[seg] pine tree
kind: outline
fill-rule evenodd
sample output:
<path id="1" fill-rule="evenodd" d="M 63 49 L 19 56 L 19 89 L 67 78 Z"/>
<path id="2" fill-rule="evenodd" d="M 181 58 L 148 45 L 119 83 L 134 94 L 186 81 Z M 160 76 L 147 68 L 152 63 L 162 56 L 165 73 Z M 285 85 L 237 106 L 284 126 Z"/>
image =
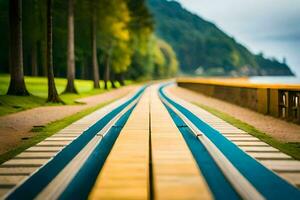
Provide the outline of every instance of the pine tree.
<path id="1" fill-rule="evenodd" d="M 23 56 L 22 33 L 22 0 L 10 0 L 9 3 L 9 14 L 10 36 L 10 74 L 11 76 L 9 88 L 7 94 L 10 95 L 26 96 L 30 93 L 27 91 L 24 79 L 23 64 Z"/>
<path id="2" fill-rule="evenodd" d="M 47 102 L 54 102 L 56 103 L 61 102 L 63 101 L 59 98 L 55 84 L 54 78 L 53 65 L 53 56 L 52 52 L 53 40 L 53 27 L 52 23 L 53 19 L 52 14 L 52 0 L 47 0 L 47 46 L 46 57 L 47 67 L 48 87 L 48 97 Z"/>

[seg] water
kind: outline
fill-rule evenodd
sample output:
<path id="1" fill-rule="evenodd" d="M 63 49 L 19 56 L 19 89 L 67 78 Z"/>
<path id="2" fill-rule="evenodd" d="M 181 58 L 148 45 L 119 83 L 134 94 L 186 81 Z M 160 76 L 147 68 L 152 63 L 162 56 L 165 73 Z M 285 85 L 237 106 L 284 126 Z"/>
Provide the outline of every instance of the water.
<path id="1" fill-rule="evenodd" d="M 292 76 L 252 76 L 254 77 L 249 77 L 249 81 L 252 83 L 257 83 L 280 84 L 300 84 L 300 77 Z"/>

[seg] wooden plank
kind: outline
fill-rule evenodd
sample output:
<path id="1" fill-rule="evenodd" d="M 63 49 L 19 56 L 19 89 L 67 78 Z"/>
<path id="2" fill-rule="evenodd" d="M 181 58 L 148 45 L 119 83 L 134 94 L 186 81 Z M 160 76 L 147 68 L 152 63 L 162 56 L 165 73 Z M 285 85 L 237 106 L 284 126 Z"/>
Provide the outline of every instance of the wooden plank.
<path id="1" fill-rule="evenodd" d="M 241 133 L 242 134 L 247 132 L 240 130 L 217 130 L 221 133 L 226 134 L 226 133 L 230 134 L 237 133 Z"/>
<path id="2" fill-rule="evenodd" d="M 70 138 L 70 137 L 73 138 L 77 138 L 77 137 L 81 135 L 79 134 L 68 134 L 62 133 L 58 133 L 50 137 L 53 138 L 67 137 Z"/>
<path id="3" fill-rule="evenodd" d="M 26 150 L 26 152 L 56 152 L 60 151 L 63 147 L 64 146 L 54 147 L 50 147 L 38 146 L 34 146 Z"/>
<path id="4" fill-rule="evenodd" d="M 267 160 L 282 159 L 280 160 L 285 159 L 292 159 L 291 157 L 283 153 L 279 152 L 274 152 L 276 153 L 272 152 L 250 152 L 249 155 L 259 160 Z"/>
<path id="5" fill-rule="evenodd" d="M 245 138 L 254 137 L 248 134 L 237 134 L 233 133 L 235 134 L 222 134 L 228 138 L 237 138 L 235 137 L 240 138 Z"/>
<path id="6" fill-rule="evenodd" d="M 226 137 L 232 141 L 240 142 L 253 141 L 260 141 L 260 140 L 254 137 L 248 136 L 250 137 Z"/>
<path id="7" fill-rule="evenodd" d="M 75 137 L 51 137 L 49 138 L 48 138 L 45 140 L 43 141 L 70 141 L 74 140 Z"/>
<path id="8" fill-rule="evenodd" d="M 211 199 L 212 196 L 206 182 L 196 164 L 181 134 L 174 123 L 166 109 L 160 101 L 155 90 L 152 88 L 151 101 L 151 132 L 152 154 L 153 177 L 154 191 L 154 199 Z"/>
<path id="9" fill-rule="evenodd" d="M 14 167 L 26 167 L 26 166 L 30 167 L 41 166 L 46 163 L 49 159 L 12 159 L 2 164 L 2 166 L 7 167 L 9 166 Z"/>
<path id="10" fill-rule="evenodd" d="M 43 141 L 37 144 L 37 146 L 65 146 L 69 144 L 71 142 L 69 141 L 45 141 L 47 140 Z"/>
<path id="11" fill-rule="evenodd" d="M 3 175 L 23 175 L 28 174 L 28 175 L 32 173 L 37 169 L 39 168 L 35 167 L 25 167 L 19 168 L 7 167 L 1 166 L 0 169 L 0 174 Z"/>
<path id="12" fill-rule="evenodd" d="M 223 131 L 222 130 L 226 131 L 230 131 L 235 132 L 241 131 L 241 130 L 231 126 L 213 126 L 213 125 L 211 126 L 219 131 Z"/>
<path id="13" fill-rule="evenodd" d="M 280 173 L 280 176 L 285 179 L 292 183 L 293 184 L 298 187 L 300 187 L 300 173 L 296 173 L 282 172 L 284 173 Z"/>
<path id="14" fill-rule="evenodd" d="M 274 148 L 270 146 L 255 147 L 251 146 L 241 146 L 243 147 L 239 147 L 243 150 L 247 152 L 279 152 L 279 150 Z"/>
<path id="15" fill-rule="evenodd" d="M 108 157 L 98 177 L 94 187 L 91 192 L 90 199 L 149 199 L 149 90 L 148 88 L 140 101 L 133 111 L 121 132 Z"/>
<path id="16" fill-rule="evenodd" d="M 21 158 L 25 159 L 32 158 L 49 158 L 47 159 L 54 157 L 52 156 L 56 155 L 56 152 L 24 152 L 16 156 L 16 158 Z"/>
<path id="17" fill-rule="evenodd" d="M 79 130 L 62 130 L 57 133 L 59 134 L 78 134 L 79 135 L 83 133 L 85 131 Z"/>
<path id="18" fill-rule="evenodd" d="M 263 142 L 259 141 L 258 142 L 256 141 L 234 141 L 232 142 L 241 147 L 242 146 L 248 146 L 259 147 L 257 146 L 262 147 L 269 147 L 269 145 Z"/>
<path id="19" fill-rule="evenodd" d="M 300 172 L 300 161 L 292 160 L 262 160 L 260 162 L 271 169 L 275 171 L 286 172 Z"/>
<path id="20" fill-rule="evenodd" d="M 11 188 L 0 188 L 0 197 L 2 197 L 3 196 L 11 190 Z"/>
<path id="21" fill-rule="evenodd" d="M 0 175 L 0 188 L 13 186 L 17 184 L 25 178 L 28 176 L 20 176 L 4 175 Z"/>

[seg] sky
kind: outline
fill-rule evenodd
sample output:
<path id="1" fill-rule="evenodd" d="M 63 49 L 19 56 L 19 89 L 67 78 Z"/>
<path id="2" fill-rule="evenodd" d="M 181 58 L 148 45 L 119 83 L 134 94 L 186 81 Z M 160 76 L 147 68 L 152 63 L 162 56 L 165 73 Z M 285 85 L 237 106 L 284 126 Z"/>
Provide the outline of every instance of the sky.
<path id="1" fill-rule="evenodd" d="M 205 19 L 214 23 L 229 35 L 234 37 L 237 41 L 244 45 L 251 51 L 255 53 L 263 52 L 266 57 L 274 57 L 281 61 L 285 58 L 287 63 L 296 74 L 300 77 L 300 0 L 177 0 L 183 7 Z"/>

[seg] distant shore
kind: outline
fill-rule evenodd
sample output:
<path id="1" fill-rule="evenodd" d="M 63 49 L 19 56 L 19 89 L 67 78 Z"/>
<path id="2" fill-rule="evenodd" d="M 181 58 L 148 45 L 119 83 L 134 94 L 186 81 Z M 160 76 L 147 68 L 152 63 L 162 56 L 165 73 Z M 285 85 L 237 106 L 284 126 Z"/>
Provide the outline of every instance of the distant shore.
<path id="1" fill-rule="evenodd" d="M 300 78 L 298 77 L 280 76 L 256 76 L 252 77 L 183 77 L 177 78 L 177 82 L 181 82 L 198 83 L 209 85 L 231 86 L 241 87 L 252 88 L 267 88 L 288 89 L 300 89 Z"/>
<path id="2" fill-rule="evenodd" d="M 294 76 L 252 76 L 254 77 L 249 77 L 249 81 L 252 83 L 267 83 L 286 84 L 300 84 L 300 77 Z"/>

